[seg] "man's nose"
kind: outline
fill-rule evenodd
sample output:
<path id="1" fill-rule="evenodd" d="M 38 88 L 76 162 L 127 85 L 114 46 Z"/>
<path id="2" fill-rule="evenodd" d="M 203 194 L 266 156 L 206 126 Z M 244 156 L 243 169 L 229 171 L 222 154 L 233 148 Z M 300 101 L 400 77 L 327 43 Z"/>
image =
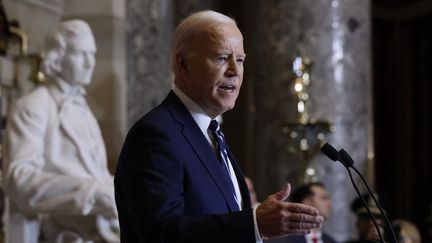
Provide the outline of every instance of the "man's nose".
<path id="1" fill-rule="evenodd" d="M 230 77 L 239 75 L 240 68 L 238 63 L 233 59 L 230 59 L 228 63 L 228 67 L 226 71 L 226 75 Z"/>

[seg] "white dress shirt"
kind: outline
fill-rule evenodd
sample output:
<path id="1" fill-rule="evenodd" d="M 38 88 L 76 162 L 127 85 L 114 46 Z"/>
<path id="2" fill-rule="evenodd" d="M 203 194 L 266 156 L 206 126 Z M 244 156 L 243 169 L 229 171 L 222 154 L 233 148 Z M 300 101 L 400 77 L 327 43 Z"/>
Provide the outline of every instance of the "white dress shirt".
<path id="1" fill-rule="evenodd" d="M 317 231 L 319 232 L 313 232 L 309 234 L 306 234 L 305 237 L 307 243 L 323 243 L 322 236 L 322 235 L 321 231 Z M 319 241 L 314 242 L 313 238 L 314 239 L 315 238 Z"/>

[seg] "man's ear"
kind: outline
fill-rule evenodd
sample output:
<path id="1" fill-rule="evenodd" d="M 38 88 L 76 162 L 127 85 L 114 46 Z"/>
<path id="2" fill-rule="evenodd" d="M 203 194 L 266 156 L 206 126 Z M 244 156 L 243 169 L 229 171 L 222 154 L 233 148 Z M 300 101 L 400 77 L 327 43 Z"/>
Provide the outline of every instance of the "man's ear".
<path id="1" fill-rule="evenodd" d="M 176 65 L 179 72 L 184 74 L 187 73 L 187 66 L 185 58 L 183 54 L 179 53 L 176 56 Z"/>

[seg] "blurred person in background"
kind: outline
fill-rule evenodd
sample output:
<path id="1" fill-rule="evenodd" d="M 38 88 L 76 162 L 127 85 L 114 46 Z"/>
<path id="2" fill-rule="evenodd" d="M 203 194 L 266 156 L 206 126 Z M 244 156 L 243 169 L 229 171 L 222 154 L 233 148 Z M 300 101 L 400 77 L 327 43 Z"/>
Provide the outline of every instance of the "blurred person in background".
<path id="1" fill-rule="evenodd" d="M 400 243 L 421 243 L 421 237 L 420 232 L 416 226 L 416 225 L 411 222 L 407 220 L 402 219 L 398 219 L 393 221 L 394 228 L 398 228 L 399 230 L 399 237 Z"/>
<path id="2" fill-rule="evenodd" d="M 351 209 L 357 217 L 356 223 L 356 227 L 358 234 L 358 238 L 348 241 L 350 243 L 360 243 L 375 242 L 379 241 L 379 234 L 360 197 L 357 197 L 351 204 Z M 370 195 L 366 193 L 362 195 L 375 219 L 377 223 L 381 233 L 384 238 L 384 218 L 381 214 L 378 208 Z M 375 197 L 382 207 L 384 204 L 383 197 L 375 193 L 374 192 Z M 385 212 L 385 207 L 383 209 Z"/>

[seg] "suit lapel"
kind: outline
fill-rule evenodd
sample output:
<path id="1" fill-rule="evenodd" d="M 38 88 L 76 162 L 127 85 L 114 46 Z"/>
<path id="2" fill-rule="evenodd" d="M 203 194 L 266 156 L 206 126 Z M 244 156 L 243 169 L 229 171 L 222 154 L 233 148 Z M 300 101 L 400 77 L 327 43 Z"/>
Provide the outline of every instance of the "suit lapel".
<path id="1" fill-rule="evenodd" d="M 230 178 L 227 175 L 226 171 L 223 171 L 224 167 L 221 166 L 212 148 L 187 109 L 176 95 L 171 91 L 165 100 L 164 103 L 168 105 L 174 118 L 183 125 L 182 133 L 209 174 L 224 196 L 231 211 L 239 211 L 238 206 L 232 194 L 230 187 L 232 187 Z"/>

